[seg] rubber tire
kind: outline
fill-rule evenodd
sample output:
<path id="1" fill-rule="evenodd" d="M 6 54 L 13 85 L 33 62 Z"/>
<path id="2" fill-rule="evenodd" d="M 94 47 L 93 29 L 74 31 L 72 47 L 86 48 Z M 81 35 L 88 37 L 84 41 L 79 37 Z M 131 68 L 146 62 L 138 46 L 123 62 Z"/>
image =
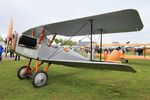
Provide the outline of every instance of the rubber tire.
<path id="1" fill-rule="evenodd" d="M 28 66 L 23 66 L 20 68 L 19 69 L 17 73 L 18 78 L 22 80 L 25 79 L 29 78 L 29 76 L 27 76 L 24 78 L 20 76 L 20 73 L 22 69 L 27 67 Z M 29 69 L 30 70 L 31 70 L 30 66 Z"/>
<path id="2" fill-rule="evenodd" d="M 39 71 L 33 75 L 32 81 L 32 85 L 36 88 L 42 87 L 46 85 L 47 84 L 48 76 L 46 72 L 44 71 Z M 46 77 L 46 81 L 45 84 L 44 84 L 41 86 L 37 86 L 35 82 L 35 77 L 40 73 L 44 73 Z"/>

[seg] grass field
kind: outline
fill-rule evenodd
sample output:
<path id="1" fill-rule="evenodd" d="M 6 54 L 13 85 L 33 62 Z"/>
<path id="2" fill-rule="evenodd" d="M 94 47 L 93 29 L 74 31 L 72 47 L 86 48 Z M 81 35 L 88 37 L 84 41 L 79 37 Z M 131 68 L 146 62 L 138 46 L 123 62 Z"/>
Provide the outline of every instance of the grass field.
<path id="1" fill-rule="evenodd" d="M 115 71 L 95 69 L 89 69 L 75 68 L 67 67 L 59 65 L 52 65 L 49 71 L 48 72 L 49 77 L 48 84 L 47 86 L 40 88 L 34 88 L 31 83 L 31 79 L 23 80 L 19 80 L 17 77 L 16 73 L 19 67 L 23 65 L 26 65 L 27 61 L 28 60 L 23 60 L 21 61 L 3 61 L 0 65 L 0 100 L 150 100 L 150 61 L 142 60 L 129 60 L 129 65 L 133 66 L 134 69 L 136 69 L 137 73 L 132 73 Z"/>

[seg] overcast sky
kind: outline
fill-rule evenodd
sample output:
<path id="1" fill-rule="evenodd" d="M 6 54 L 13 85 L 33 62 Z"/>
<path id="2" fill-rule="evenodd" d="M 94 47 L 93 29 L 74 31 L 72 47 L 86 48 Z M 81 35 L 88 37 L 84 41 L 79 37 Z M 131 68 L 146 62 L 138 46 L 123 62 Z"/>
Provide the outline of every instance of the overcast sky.
<path id="1" fill-rule="evenodd" d="M 5 34 L 7 34 L 10 20 L 12 16 L 14 20 L 14 30 L 20 33 L 32 27 L 50 23 L 62 21 L 72 19 L 79 18 L 87 16 L 96 15 L 124 9 L 137 9 L 141 17 L 144 27 L 142 31 L 122 34 L 118 34 L 104 35 L 104 39 L 103 42 L 106 43 L 111 43 L 112 41 L 116 41 L 121 43 L 125 43 L 126 41 L 130 41 L 133 43 L 137 43 L 150 42 L 150 0 L 0 0 L 0 33 Z M 77 41 L 80 38 L 72 38 Z M 98 38 L 94 41 L 98 42 Z M 87 41 L 87 39 L 84 40 Z"/>

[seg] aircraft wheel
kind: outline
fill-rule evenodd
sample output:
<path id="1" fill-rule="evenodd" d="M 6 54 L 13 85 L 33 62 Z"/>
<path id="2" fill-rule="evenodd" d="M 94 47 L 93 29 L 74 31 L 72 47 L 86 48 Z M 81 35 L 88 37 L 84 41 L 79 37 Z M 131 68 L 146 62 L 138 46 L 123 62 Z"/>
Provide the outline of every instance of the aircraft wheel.
<path id="1" fill-rule="evenodd" d="M 42 71 L 38 71 L 33 77 L 32 81 L 32 85 L 36 88 L 41 87 L 45 85 L 46 85 L 48 78 L 48 76 L 46 72 Z"/>
<path id="2" fill-rule="evenodd" d="M 26 79 L 30 77 L 26 74 L 27 68 L 27 66 L 23 66 L 18 70 L 17 75 L 19 79 Z M 31 70 L 30 66 L 28 70 L 30 71 Z"/>

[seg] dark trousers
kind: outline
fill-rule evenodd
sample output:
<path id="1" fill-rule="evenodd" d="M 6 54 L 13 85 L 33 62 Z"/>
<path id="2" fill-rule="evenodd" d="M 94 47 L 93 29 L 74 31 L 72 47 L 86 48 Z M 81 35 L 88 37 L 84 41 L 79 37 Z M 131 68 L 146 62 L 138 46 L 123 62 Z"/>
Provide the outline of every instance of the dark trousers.
<path id="1" fill-rule="evenodd" d="M 20 55 L 16 54 L 15 59 L 16 60 L 20 60 Z"/>

